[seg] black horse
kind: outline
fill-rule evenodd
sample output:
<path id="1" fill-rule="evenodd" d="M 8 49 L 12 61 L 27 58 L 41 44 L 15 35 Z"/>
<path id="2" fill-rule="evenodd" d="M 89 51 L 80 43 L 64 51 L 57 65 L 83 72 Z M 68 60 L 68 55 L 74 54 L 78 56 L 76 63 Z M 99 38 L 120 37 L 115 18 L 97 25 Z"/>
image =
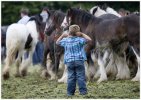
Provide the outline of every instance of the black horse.
<path id="1" fill-rule="evenodd" d="M 66 20 L 62 26 L 64 25 L 64 27 L 70 25 L 75 24 L 79 25 L 81 27 L 81 31 L 85 33 L 91 37 L 93 41 L 87 45 L 86 50 L 86 52 L 88 56 L 88 62 L 90 65 L 90 53 L 92 49 L 99 48 L 108 47 L 106 48 L 111 48 L 111 49 L 115 54 L 119 56 L 119 57 L 116 58 L 118 63 L 116 64 L 119 65 L 119 60 L 126 55 L 124 55 L 124 52 L 127 47 L 128 41 L 130 42 L 135 50 L 135 53 L 136 51 L 139 55 L 139 18 L 138 16 L 133 14 L 125 17 L 108 20 L 104 20 L 101 18 L 97 18 L 93 16 L 85 11 L 73 8 L 71 9 L 69 9 L 67 13 Z M 101 51 L 101 49 L 99 52 L 98 58 L 98 62 L 101 67 L 101 76 L 99 80 L 98 81 L 100 82 L 104 80 L 106 80 L 106 75 L 104 67 L 105 65 L 102 60 L 102 56 L 103 54 L 104 56 L 105 51 L 102 55 Z M 120 66 L 122 66 L 118 71 L 117 78 L 122 79 L 124 75 L 124 78 L 129 78 L 129 70 L 127 69 L 127 65 L 125 68 L 123 64 Z M 66 24 L 67 22 L 67 25 Z"/>

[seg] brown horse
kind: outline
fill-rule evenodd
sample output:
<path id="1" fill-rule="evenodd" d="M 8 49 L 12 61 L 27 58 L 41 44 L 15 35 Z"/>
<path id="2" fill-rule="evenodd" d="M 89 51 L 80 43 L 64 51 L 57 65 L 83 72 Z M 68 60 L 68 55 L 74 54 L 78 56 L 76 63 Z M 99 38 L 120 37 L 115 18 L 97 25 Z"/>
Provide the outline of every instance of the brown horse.
<path id="1" fill-rule="evenodd" d="M 55 79 L 56 75 L 58 71 L 60 59 L 62 54 L 63 54 L 64 50 L 63 48 L 57 45 L 55 44 L 57 43 L 55 43 L 57 39 L 58 39 L 62 32 L 61 28 L 60 30 L 61 23 L 62 23 L 65 16 L 66 15 L 62 12 L 58 10 L 56 11 L 48 11 L 51 12 L 50 15 L 49 19 L 46 25 L 46 30 L 45 32 L 47 36 L 46 37 L 45 45 L 44 56 L 43 60 L 42 65 L 44 68 L 44 70 L 42 72 L 42 76 L 45 77 L 47 71 L 48 73 L 51 77 L 51 80 Z M 49 64 L 45 61 L 47 61 L 47 57 L 48 53 L 51 60 L 51 63 Z M 48 65 L 47 67 L 45 66 Z"/>
<path id="2" fill-rule="evenodd" d="M 128 79 L 130 76 L 129 70 L 127 65 L 124 65 L 125 60 L 126 61 L 124 52 L 127 46 L 129 40 L 130 44 L 132 44 L 134 49 L 136 53 L 137 51 L 139 55 L 138 49 L 139 51 L 139 17 L 136 15 L 130 15 L 125 17 L 114 19 L 108 20 L 104 20 L 101 18 L 97 18 L 86 12 L 85 11 L 73 8 L 68 10 L 67 15 L 64 19 L 64 20 L 61 26 L 64 27 L 68 26 L 72 24 L 76 24 L 80 26 L 81 27 L 81 31 L 85 33 L 91 37 L 93 41 L 86 46 L 86 52 L 89 58 L 90 52 L 91 50 L 95 48 L 96 50 L 97 48 L 99 49 L 98 58 L 98 63 L 100 67 L 100 69 L 101 75 L 99 80 L 97 81 L 100 82 L 106 80 L 107 80 L 106 71 L 105 73 L 105 68 L 106 62 L 105 64 L 103 60 L 103 55 L 107 52 L 105 51 L 102 53 L 103 48 L 109 48 L 113 51 L 115 55 L 119 55 L 114 59 L 117 59 L 116 64 L 118 67 L 121 66 L 118 70 L 117 79 Z M 120 61 L 121 57 L 123 62 Z M 89 62 L 89 60 L 88 59 L 88 64 Z M 102 50 L 100 50 L 101 48 Z"/>

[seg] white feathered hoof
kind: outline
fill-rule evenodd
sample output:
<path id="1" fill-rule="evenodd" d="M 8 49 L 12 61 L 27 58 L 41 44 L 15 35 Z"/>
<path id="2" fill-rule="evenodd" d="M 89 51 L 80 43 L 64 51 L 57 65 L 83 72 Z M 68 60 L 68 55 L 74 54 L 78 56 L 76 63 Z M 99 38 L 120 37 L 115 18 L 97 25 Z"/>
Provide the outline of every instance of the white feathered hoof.
<path id="1" fill-rule="evenodd" d="M 58 83 L 64 83 L 64 79 L 58 79 Z"/>
<path id="2" fill-rule="evenodd" d="M 58 79 L 58 77 L 54 75 L 55 76 L 50 76 L 52 77 L 48 80 L 54 80 Z"/>
<path id="3" fill-rule="evenodd" d="M 65 77 L 64 81 L 65 85 L 67 83 L 67 79 Z"/>
<path id="4" fill-rule="evenodd" d="M 99 81 L 98 79 L 97 84 L 101 83 L 102 82 L 107 81 L 107 78 L 99 78 Z"/>
<path id="5" fill-rule="evenodd" d="M 95 75 L 94 78 L 97 79 L 100 77 L 100 73 L 99 70 L 98 70 Z"/>
<path id="6" fill-rule="evenodd" d="M 46 79 L 48 75 L 47 70 L 42 70 L 42 72 L 40 76 L 42 77 L 40 78 Z"/>
<path id="7" fill-rule="evenodd" d="M 135 77 L 130 81 L 134 81 L 135 82 L 136 81 L 140 81 L 140 78 L 136 77 Z"/>
<path id="8" fill-rule="evenodd" d="M 58 79 L 58 83 L 67 83 L 67 78 L 60 78 L 62 79 Z"/>
<path id="9" fill-rule="evenodd" d="M 4 80 L 10 79 L 9 78 L 10 76 L 8 71 L 2 73 L 4 74 L 2 75 Z"/>
<path id="10" fill-rule="evenodd" d="M 125 73 L 124 75 L 122 74 L 117 74 L 116 76 L 116 80 L 119 80 L 130 79 L 130 73 Z"/>
<path id="11" fill-rule="evenodd" d="M 135 76 L 131 81 L 140 81 L 140 76 L 138 75 L 139 76 Z"/>

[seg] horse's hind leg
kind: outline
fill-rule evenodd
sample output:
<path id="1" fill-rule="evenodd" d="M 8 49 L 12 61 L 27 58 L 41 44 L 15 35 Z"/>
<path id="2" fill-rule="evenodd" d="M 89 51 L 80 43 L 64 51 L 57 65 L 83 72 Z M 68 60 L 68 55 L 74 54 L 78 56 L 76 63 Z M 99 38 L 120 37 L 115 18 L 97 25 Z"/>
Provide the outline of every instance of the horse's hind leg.
<path id="1" fill-rule="evenodd" d="M 30 66 L 32 62 L 32 59 L 35 48 L 32 48 L 29 52 L 28 58 L 25 60 L 26 59 L 22 59 L 22 63 L 20 69 L 20 75 L 22 76 L 26 76 L 27 74 L 27 70 L 28 66 Z"/>
<path id="2" fill-rule="evenodd" d="M 3 76 L 2 74 L 3 78 L 4 79 L 8 79 L 9 77 L 9 67 L 12 63 L 12 61 L 11 57 L 8 57 L 7 55 L 5 62 L 6 60 L 6 64 L 3 69 Z"/>
<path id="3" fill-rule="evenodd" d="M 16 52 L 16 48 L 12 47 L 14 48 L 9 49 L 8 47 L 7 52 L 6 61 L 5 59 L 6 63 L 3 69 L 3 76 L 2 74 L 3 78 L 4 79 L 8 79 L 9 77 L 9 66 L 11 66 L 13 61 L 15 58 Z"/>
<path id="4" fill-rule="evenodd" d="M 129 79 L 130 77 L 130 73 L 126 60 L 126 56 L 124 51 L 123 56 L 116 55 L 115 61 L 117 68 L 118 72 L 116 76 L 116 79 Z"/>
<path id="5" fill-rule="evenodd" d="M 105 67 L 106 63 L 103 59 L 103 56 L 102 58 L 100 53 L 98 56 L 98 64 L 100 68 L 100 75 L 101 73 L 99 80 L 97 82 L 99 83 L 103 81 L 107 81 L 107 76 Z M 104 52 L 104 56 L 106 53 L 108 52 Z"/>
<path id="6" fill-rule="evenodd" d="M 67 66 L 65 65 L 63 74 L 61 78 L 59 79 L 58 80 L 59 83 L 63 83 L 61 82 L 66 83 L 67 83 Z"/>
<path id="7" fill-rule="evenodd" d="M 16 72 L 15 77 L 20 77 L 20 75 L 19 68 L 21 63 L 22 57 L 24 53 L 24 51 L 23 50 L 19 50 L 17 59 L 16 60 Z"/>
<path id="8" fill-rule="evenodd" d="M 46 78 L 48 73 L 47 72 L 47 67 L 46 67 L 48 63 L 48 59 L 51 59 L 48 57 L 49 53 L 48 55 L 49 51 L 45 46 L 43 61 L 42 62 L 41 75 L 39 75 L 43 78 Z"/>
<path id="9" fill-rule="evenodd" d="M 109 57 L 109 61 L 110 60 L 107 66 L 106 67 L 106 71 L 107 75 L 111 75 L 115 77 L 117 73 L 117 69 L 115 63 L 113 55 L 113 53 L 112 51 Z"/>
<path id="10" fill-rule="evenodd" d="M 132 46 L 132 48 L 137 58 L 138 66 L 137 72 L 136 75 L 132 80 L 133 81 L 140 81 L 140 58 L 133 48 Z"/>

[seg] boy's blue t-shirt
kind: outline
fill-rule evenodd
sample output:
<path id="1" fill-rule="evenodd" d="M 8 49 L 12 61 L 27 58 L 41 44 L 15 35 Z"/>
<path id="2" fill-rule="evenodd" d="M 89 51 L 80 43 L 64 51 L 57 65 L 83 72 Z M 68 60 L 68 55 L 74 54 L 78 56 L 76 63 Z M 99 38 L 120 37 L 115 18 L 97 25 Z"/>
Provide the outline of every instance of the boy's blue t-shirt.
<path id="1" fill-rule="evenodd" d="M 74 37 L 70 37 L 64 38 L 58 42 L 59 45 L 64 47 L 65 51 L 64 58 L 64 62 L 65 64 L 69 62 L 80 60 L 84 61 L 85 59 L 86 61 L 86 56 L 84 48 L 84 46 L 86 43 L 86 39 L 85 38 L 73 36 Z"/>

